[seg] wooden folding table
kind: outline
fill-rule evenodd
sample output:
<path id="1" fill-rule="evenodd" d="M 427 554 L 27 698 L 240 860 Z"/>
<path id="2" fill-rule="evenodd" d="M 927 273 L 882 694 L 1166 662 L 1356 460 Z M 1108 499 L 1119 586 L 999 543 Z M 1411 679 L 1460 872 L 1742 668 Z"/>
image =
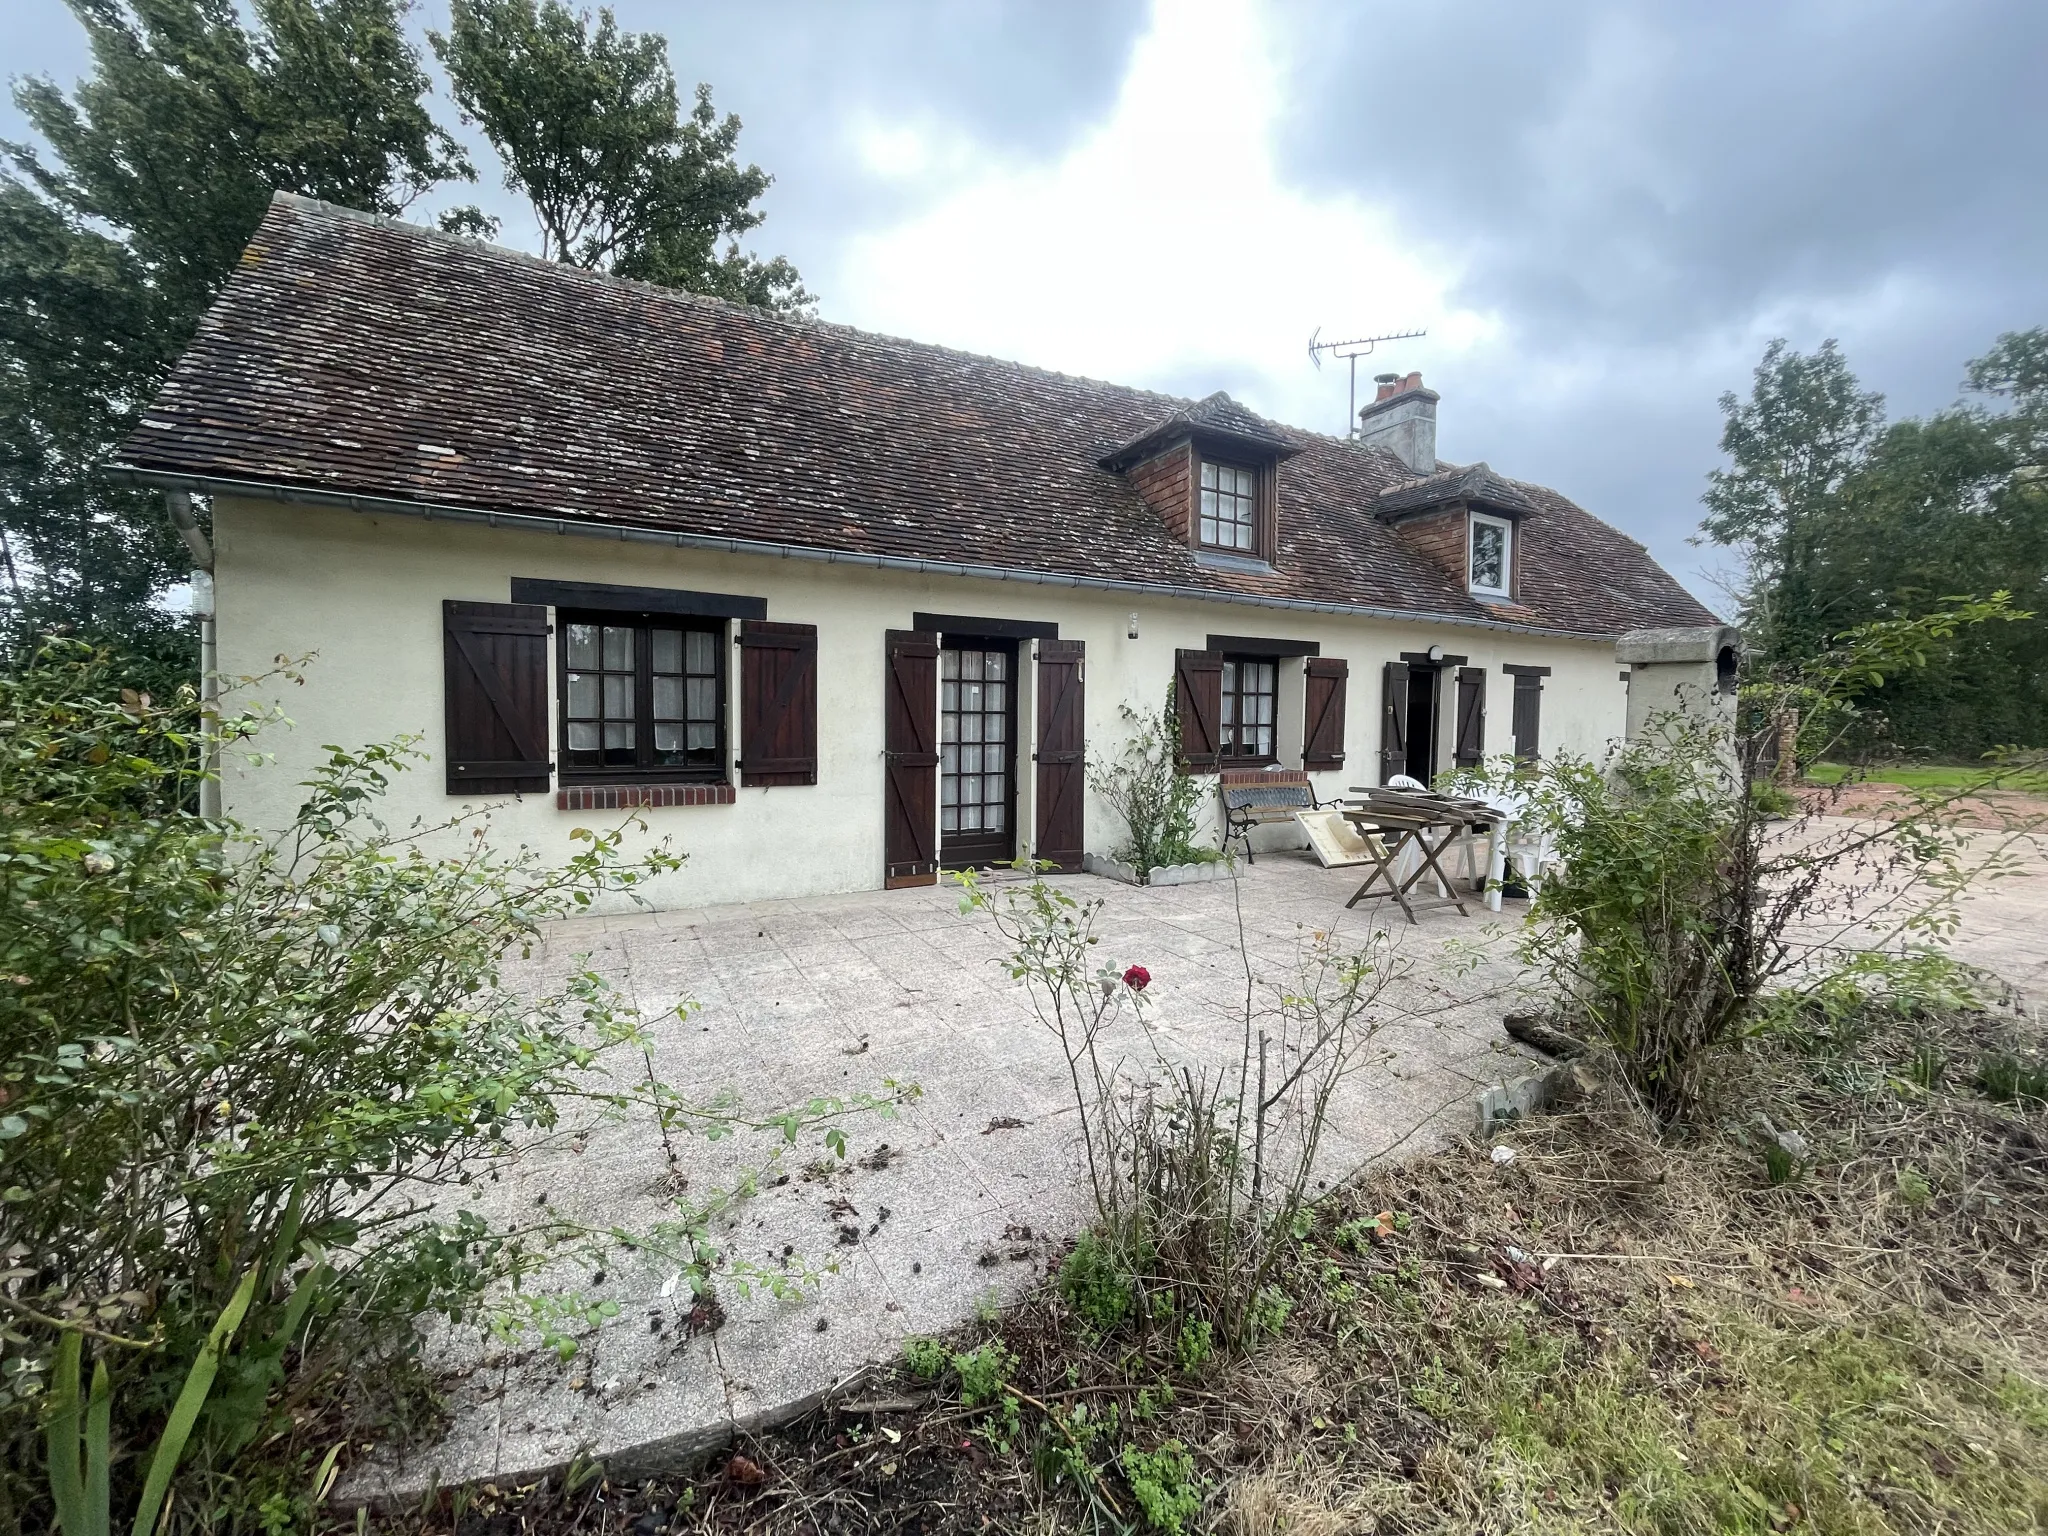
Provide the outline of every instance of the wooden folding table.
<path id="1" fill-rule="evenodd" d="M 1452 842 L 1449 836 L 1433 842 L 1429 834 L 1440 829 L 1452 834 L 1465 828 L 1465 817 L 1432 809 L 1370 805 L 1342 812 L 1346 820 L 1359 828 L 1374 859 L 1374 869 L 1346 904 L 1349 909 L 1366 900 L 1394 898 L 1412 923 L 1417 923 L 1416 911 L 1454 905 L 1463 916 L 1470 915 L 1456 885 L 1438 863 L 1438 854 Z M 1408 891 L 1427 873 L 1433 873 L 1446 895 L 1411 901 Z M 1415 869 L 1403 880 L 1396 871 L 1404 851 L 1412 845 L 1419 854 Z"/>

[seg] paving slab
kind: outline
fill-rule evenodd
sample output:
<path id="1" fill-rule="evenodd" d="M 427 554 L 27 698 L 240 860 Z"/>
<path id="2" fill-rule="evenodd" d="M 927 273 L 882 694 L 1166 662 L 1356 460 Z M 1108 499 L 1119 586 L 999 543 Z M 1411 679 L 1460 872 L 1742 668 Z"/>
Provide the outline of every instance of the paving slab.
<path id="1" fill-rule="evenodd" d="M 445 1438 L 357 1466 L 343 1492 L 351 1500 L 413 1498 L 432 1484 L 528 1478 L 591 1454 L 626 1472 L 658 1469 L 806 1408 L 897 1353 L 907 1336 L 947 1331 L 1040 1277 L 1089 1216 L 1076 1113 L 1061 1052 L 999 960 L 1000 941 L 985 918 L 961 916 L 957 891 L 941 887 L 560 922 L 533 957 L 507 966 L 517 986 L 545 988 L 587 962 L 653 1017 L 689 999 L 697 1006 L 657 1021 L 652 1058 L 663 1078 L 700 1099 L 728 1092 L 756 1109 L 913 1081 L 923 1092 L 897 1118 L 848 1120 L 849 1161 L 828 1167 L 815 1135 L 772 1165 L 761 1141 L 682 1139 L 678 1169 L 698 1196 L 765 1165 L 777 1180 L 718 1216 L 712 1234 L 733 1257 L 762 1266 L 831 1266 L 820 1285 L 783 1298 L 721 1282 L 724 1323 L 709 1334 L 688 1331 L 688 1292 L 664 1297 L 659 1266 L 626 1262 L 594 1285 L 587 1274 L 561 1277 L 620 1305 L 621 1318 L 588 1337 L 570 1364 L 444 1332 L 431 1340 L 432 1358 L 448 1376 L 453 1425 Z M 1123 1058 L 1225 1068 L 1237 1060 L 1246 974 L 1236 937 L 1242 922 L 1256 992 L 1293 977 L 1304 938 L 1326 932 L 1348 948 L 1385 929 L 1405 970 L 1372 1010 L 1377 1034 L 1335 1094 L 1315 1176 L 1333 1185 L 1378 1156 L 1419 1154 L 1469 1130 L 1477 1095 L 1529 1072 L 1536 1059 L 1501 1034 L 1500 1015 L 1540 1000 L 1512 957 L 1521 902 L 1498 915 L 1431 909 L 1413 926 L 1389 908 L 1344 909 L 1360 875 L 1280 852 L 1264 856 L 1239 879 L 1149 891 L 1083 875 L 1054 879 L 1077 897 L 1101 901 L 1102 960 L 1152 971 L 1141 1022 L 1126 1019 L 1109 1043 Z M 516 1213 L 546 1190 L 556 1209 L 634 1229 L 674 1216 L 668 1165 L 653 1124 L 627 1122 L 596 1130 L 576 1153 L 557 1147 L 512 1157 L 482 1198 L 495 1215 Z M 2033 838 L 2017 848 L 2024 874 L 1965 897 L 1956 950 L 2042 1003 L 2048 981 L 2048 844 Z"/>

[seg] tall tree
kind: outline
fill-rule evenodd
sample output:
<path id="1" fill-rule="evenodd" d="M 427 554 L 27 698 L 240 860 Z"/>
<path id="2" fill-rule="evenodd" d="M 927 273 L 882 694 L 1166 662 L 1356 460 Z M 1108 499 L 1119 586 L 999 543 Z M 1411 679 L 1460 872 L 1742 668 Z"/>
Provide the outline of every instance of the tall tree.
<path id="1" fill-rule="evenodd" d="M 540 228 L 543 255 L 589 268 L 788 311 L 810 303 L 795 269 L 782 257 L 764 261 L 741 250 L 738 238 L 763 223 L 756 204 L 773 180 L 758 167 L 736 161 L 740 120 L 715 113 L 709 85 L 698 85 L 691 111 L 683 113 L 663 37 L 620 31 L 609 8 L 593 19 L 554 0 L 453 0 L 450 29 L 429 36 L 448 73 L 465 120 L 481 129 L 504 162 L 506 186 L 527 196 Z"/>
<path id="2" fill-rule="evenodd" d="M 1810 357 L 1793 351 L 1781 337 L 1770 342 L 1755 371 L 1750 399 L 1743 401 L 1730 391 L 1720 398 L 1725 427 L 1720 444 L 1732 467 L 1710 472 L 1703 532 L 1714 542 L 1741 548 L 1749 562 L 1744 619 L 1775 661 L 1814 655 L 1830 633 L 1813 589 L 1817 539 L 1849 476 L 1855 471 L 1883 423 L 1883 396 L 1862 390 L 1832 338 Z"/>
<path id="3" fill-rule="evenodd" d="M 1773 661 L 1812 657 L 1831 637 L 1859 624 L 1917 616 L 1956 596 L 2009 592 L 2020 613 L 2048 613 L 2048 329 L 2008 334 L 1969 367 L 1966 388 L 1977 398 L 1924 418 L 1883 424 L 1879 397 L 1862 391 L 1832 343 L 1811 359 L 1787 353 L 1780 342 L 1767 351 L 1750 401 L 1723 400 L 1731 468 L 1710 475 L 1704 533 L 1716 541 L 1741 546 L 1751 559 L 1744 620 Z M 1972 626 L 1928 665 L 1887 680 L 1873 697 L 1898 745 L 1968 757 L 2002 744 L 2048 745 L 2048 624 L 2037 621 Z"/>
<path id="4" fill-rule="evenodd" d="M 17 82 L 14 99 L 45 145 L 6 144 L 0 175 L 0 547 L 11 628 L 58 622 L 149 650 L 177 650 L 183 630 L 152 605 L 186 563 L 154 496 L 105 485 L 98 472 L 190 339 L 200 317 L 235 265 L 273 190 L 281 188 L 379 212 L 397 213 L 437 182 L 474 174 L 422 103 L 429 81 L 403 26 L 408 0 L 254 0 L 251 28 L 231 0 L 67 0 L 89 37 L 94 72 L 68 96 L 47 78 Z"/>

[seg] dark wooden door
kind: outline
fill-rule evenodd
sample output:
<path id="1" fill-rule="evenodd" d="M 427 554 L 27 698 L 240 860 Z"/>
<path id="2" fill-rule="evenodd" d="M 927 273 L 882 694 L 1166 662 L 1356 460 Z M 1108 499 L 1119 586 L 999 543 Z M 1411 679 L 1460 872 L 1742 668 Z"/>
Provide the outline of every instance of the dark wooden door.
<path id="1" fill-rule="evenodd" d="M 1015 697 L 1016 643 L 1004 639 L 947 639 L 940 653 L 939 746 L 940 861 L 946 868 L 970 868 L 1011 861 L 1016 853 Z"/>
<path id="2" fill-rule="evenodd" d="M 886 633 L 885 712 L 885 885 L 890 888 L 936 883 L 938 862 L 936 852 L 938 649 L 937 636 L 928 632 L 891 630 Z"/>
<path id="3" fill-rule="evenodd" d="M 1039 640 L 1035 675 L 1037 707 L 1035 858 L 1069 871 L 1081 868 L 1084 829 L 1083 814 L 1085 776 L 1084 643 L 1078 640 Z"/>

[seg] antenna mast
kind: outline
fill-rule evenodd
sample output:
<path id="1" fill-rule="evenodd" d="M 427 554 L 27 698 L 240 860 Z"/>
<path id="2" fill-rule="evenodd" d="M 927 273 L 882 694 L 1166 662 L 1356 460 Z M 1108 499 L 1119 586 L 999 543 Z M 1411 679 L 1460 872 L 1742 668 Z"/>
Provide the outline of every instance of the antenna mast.
<path id="1" fill-rule="evenodd" d="M 1420 330 L 1325 342 L 1320 340 L 1319 326 L 1309 342 L 1308 351 L 1313 363 L 1319 371 L 1325 354 L 1348 360 L 1350 379 L 1350 408 L 1347 417 L 1347 436 L 1357 431 L 1356 394 L 1356 363 L 1359 358 L 1371 354 L 1378 342 L 1418 338 L 1427 335 L 1426 330 Z"/>

